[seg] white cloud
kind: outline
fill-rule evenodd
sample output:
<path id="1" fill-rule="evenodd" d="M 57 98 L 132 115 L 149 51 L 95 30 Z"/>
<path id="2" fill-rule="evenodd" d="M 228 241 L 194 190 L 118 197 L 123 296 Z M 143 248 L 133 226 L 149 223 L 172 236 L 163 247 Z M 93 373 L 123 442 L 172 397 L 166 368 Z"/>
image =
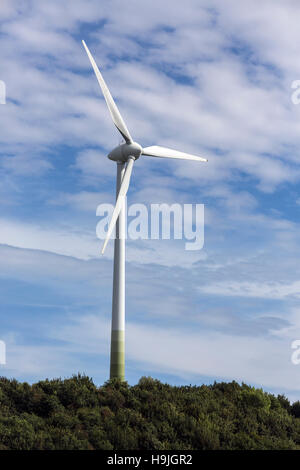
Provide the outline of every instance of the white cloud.
<path id="1" fill-rule="evenodd" d="M 287 297 L 293 297 L 300 298 L 300 280 L 285 284 L 283 283 L 262 283 L 226 281 L 222 283 L 210 284 L 199 288 L 200 291 L 209 294 L 236 297 L 236 296 L 260 298 L 275 299 L 283 299 Z"/>
<path id="2" fill-rule="evenodd" d="M 96 238 L 96 233 L 94 238 L 90 233 L 70 228 L 68 230 L 61 228 L 54 229 L 49 227 L 33 225 L 12 220 L 2 219 L 0 223 L 1 228 L 0 233 L 0 244 L 15 247 L 28 249 L 45 251 L 81 259 L 88 259 L 92 257 L 96 257 L 99 250 L 99 243 Z"/>
<path id="3" fill-rule="evenodd" d="M 45 224 L 41 225 L 25 223 L 7 219 L 0 219 L 0 244 L 20 248 L 47 252 L 84 260 L 100 258 L 100 251 L 103 241 L 96 238 L 96 225 L 98 221 L 95 216 L 95 233 L 83 229 L 79 227 L 64 225 L 60 224 L 55 228 Z M 127 261 L 132 263 L 143 264 L 155 264 L 163 266 L 170 266 L 187 267 L 206 257 L 205 253 L 201 251 L 186 251 L 184 246 L 185 240 L 152 240 L 138 240 L 134 241 L 128 240 L 127 255 Z M 64 203 L 74 204 L 78 209 L 85 210 L 91 207 L 97 199 L 93 195 L 84 193 L 76 196 L 61 196 Z M 100 259 L 112 259 L 113 253 L 113 240 L 110 240 L 106 254 Z"/>
<path id="4" fill-rule="evenodd" d="M 133 134 L 144 143 L 169 143 L 187 150 L 209 153 L 207 149 L 219 147 L 226 154 L 221 158 L 210 159 L 210 164 L 197 170 L 182 164 L 170 166 L 172 173 L 180 167 L 183 175 L 189 178 L 213 179 L 230 178 L 236 169 L 254 176 L 263 190 L 274 190 L 279 183 L 299 180 L 299 170 L 295 171 L 290 158 L 285 155 L 284 148 L 287 143 L 298 153 L 297 109 L 291 105 L 284 80 L 279 79 L 264 82 L 264 76 L 270 77 L 270 68 L 273 62 L 283 70 L 290 68 L 290 62 L 278 62 L 296 41 L 298 30 L 294 19 L 288 35 L 273 35 L 290 18 L 295 18 L 292 12 L 293 3 L 288 2 L 285 6 L 268 5 L 249 16 L 245 14 L 246 8 L 236 8 L 231 1 L 227 9 L 216 3 L 214 13 L 205 1 L 201 8 L 193 1 L 183 8 L 178 5 L 175 10 L 169 1 L 155 8 L 131 1 L 126 14 L 119 15 L 119 1 L 103 2 L 101 9 L 93 0 L 88 7 L 78 0 L 72 12 L 57 1 L 46 7 L 34 1 L 21 16 L 4 25 L 9 41 L 3 37 L 2 62 L 6 64 L 5 73 L 9 98 L 20 101 L 18 107 L 9 102 L 2 117 L 6 144 L 15 145 L 16 139 L 31 148 L 31 143 L 47 146 L 63 143 L 81 145 L 100 145 L 108 149 L 114 146 L 114 131 L 103 100 L 95 100 L 95 92 L 100 97 L 97 83 L 80 43 L 72 36 L 78 29 L 81 21 L 106 21 L 104 26 L 93 28 L 92 36 L 98 40 L 90 46 L 104 67 L 111 62 L 110 54 L 114 54 L 120 44 L 133 43 L 132 22 L 134 23 L 135 47 L 129 54 L 133 57 L 129 63 L 124 61 L 103 72 L 114 94 L 120 101 L 120 107 Z M 262 61 L 257 63 L 250 57 L 245 63 L 242 54 L 248 43 L 255 48 Z M 183 73 L 194 84 L 184 85 L 176 82 L 167 74 L 169 69 L 171 73 Z M 236 55 L 232 49 L 240 36 L 247 42 L 241 45 L 241 55 Z M 85 77 L 69 71 L 72 64 L 89 72 Z M 99 165 L 104 175 L 111 172 L 108 166 Z M 80 155 L 78 166 L 89 166 Z M 145 41 L 148 36 L 148 43 L 142 47 L 137 40 Z M 29 50 L 31 59 L 26 61 Z M 260 47 L 263 41 L 268 47 Z M 164 25 L 170 30 L 161 30 Z M 273 13 L 270 21 L 270 7 Z M 92 99 L 86 95 L 92 92 Z"/>
<path id="5" fill-rule="evenodd" d="M 107 159 L 105 155 L 98 151 L 93 149 L 88 149 L 83 151 L 82 151 L 77 155 L 74 167 L 82 172 L 86 179 L 84 180 L 90 183 L 99 184 L 99 177 L 103 178 L 109 176 L 115 176 L 116 172 L 115 164 Z"/>
<path id="6" fill-rule="evenodd" d="M 292 351 L 290 342 L 293 335 L 279 334 L 267 337 L 257 336 L 235 336 L 227 334 L 199 330 L 188 331 L 168 326 L 168 328 L 152 326 L 129 321 L 127 325 L 126 342 L 127 357 L 129 361 L 137 361 L 144 368 L 148 365 L 153 370 L 175 374 L 182 377 L 193 376 L 219 377 L 229 380 L 233 377 L 237 380 L 275 389 L 279 391 L 300 390 L 300 380 L 295 367 L 290 360 Z M 76 346 L 77 350 L 84 351 L 94 354 L 99 353 L 99 344 L 102 344 L 101 350 L 103 354 L 107 348 L 107 335 L 109 331 L 109 322 L 93 316 L 84 316 L 59 331 L 52 330 L 50 334 L 64 341 L 72 347 Z"/>
<path id="7" fill-rule="evenodd" d="M 73 193 L 61 193 L 57 195 L 52 199 L 48 201 L 50 205 L 67 206 L 71 206 L 71 208 L 82 211 L 86 211 L 90 214 L 96 211 L 97 206 L 101 203 L 114 203 L 114 196 L 112 195 L 110 196 L 106 193 L 89 192 L 85 191 L 80 191 L 82 192 L 71 194 Z"/>
<path id="8" fill-rule="evenodd" d="M 11 173 L 15 175 L 27 176 L 40 175 L 49 169 L 53 169 L 53 166 L 48 160 L 37 157 L 29 157 L 26 155 L 15 155 L 13 156 L 4 156 L 1 161 L 1 165 L 3 170 L 7 170 L 7 173 Z"/>

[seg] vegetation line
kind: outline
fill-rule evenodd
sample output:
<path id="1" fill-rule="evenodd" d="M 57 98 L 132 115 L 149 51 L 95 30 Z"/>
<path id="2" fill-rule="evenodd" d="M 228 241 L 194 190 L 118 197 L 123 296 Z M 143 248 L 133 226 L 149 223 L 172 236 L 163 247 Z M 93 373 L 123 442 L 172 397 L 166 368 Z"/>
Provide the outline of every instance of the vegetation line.
<path id="1" fill-rule="evenodd" d="M 32 385 L 0 377 L 0 449 L 32 450 L 36 449 L 47 450 L 64 449 L 137 450 L 246 449 L 300 449 L 300 401 L 291 405 L 287 398 L 282 395 L 275 396 L 249 386 L 235 382 L 227 383 L 215 383 L 209 386 L 172 386 L 151 378 L 142 377 L 137 385 L 131 386 L 116 380 L 106 382 L 102 387 L 96 387 L 89 377 L 79 374 L 68 379 L 44 380 Z"/>

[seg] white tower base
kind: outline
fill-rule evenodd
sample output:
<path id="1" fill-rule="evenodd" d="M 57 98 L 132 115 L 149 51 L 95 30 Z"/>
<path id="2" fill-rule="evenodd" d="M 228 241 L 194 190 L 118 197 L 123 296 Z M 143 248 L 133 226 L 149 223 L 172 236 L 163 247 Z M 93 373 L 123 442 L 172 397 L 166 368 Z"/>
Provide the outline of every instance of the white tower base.
<path id="1" fill-rule="evenodd" d="M 125 381 L 125 215 L 125 197 L 124 203 L 116 223 L 116 236 L 114 244 L 114 264 L 113 285 L 112 308 L 111 341 L 110 372 L 110 380 L 115 378 Z M 125 162 L 117 162 L 117 174 L 116 199 L 117 199 L 122 181 L 125 171 Z"/>

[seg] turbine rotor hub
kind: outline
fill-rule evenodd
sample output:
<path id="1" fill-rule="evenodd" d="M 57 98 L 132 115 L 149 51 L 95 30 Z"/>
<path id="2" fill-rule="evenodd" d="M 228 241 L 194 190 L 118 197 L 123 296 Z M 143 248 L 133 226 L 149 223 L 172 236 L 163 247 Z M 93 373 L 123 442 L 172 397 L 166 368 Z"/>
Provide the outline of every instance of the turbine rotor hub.
<path id="1" fill-rule="evenodd" d="M 142 152 L 142 148 L 137 142 L 133 142 L 128 144 L 129 143 L 122 144 L 117 147 L 111 151 L 108 155 L 108 158 L 114 161 L 120 161 L 125 162 L 127 161 L 129 157 L 134 157 L 136 161 L 140 156 Z"/>

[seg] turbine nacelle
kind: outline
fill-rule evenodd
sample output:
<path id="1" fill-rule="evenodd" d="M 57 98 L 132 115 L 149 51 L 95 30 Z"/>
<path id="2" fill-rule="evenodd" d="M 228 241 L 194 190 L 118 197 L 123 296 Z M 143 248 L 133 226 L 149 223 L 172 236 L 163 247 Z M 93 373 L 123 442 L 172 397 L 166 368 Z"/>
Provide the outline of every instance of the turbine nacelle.
<path id="1" fill-rule="evenodd" d="M 142 148 L 138 143 L 134 142 L 130 143 L 125 143 L 120 145 L 114 149 L 108 154 L 108 158 L 114 161 L 118 161 L 127 162 L 129 157 L 133 157 L 136 161 L 140 156 L 142 152 Z"/>

